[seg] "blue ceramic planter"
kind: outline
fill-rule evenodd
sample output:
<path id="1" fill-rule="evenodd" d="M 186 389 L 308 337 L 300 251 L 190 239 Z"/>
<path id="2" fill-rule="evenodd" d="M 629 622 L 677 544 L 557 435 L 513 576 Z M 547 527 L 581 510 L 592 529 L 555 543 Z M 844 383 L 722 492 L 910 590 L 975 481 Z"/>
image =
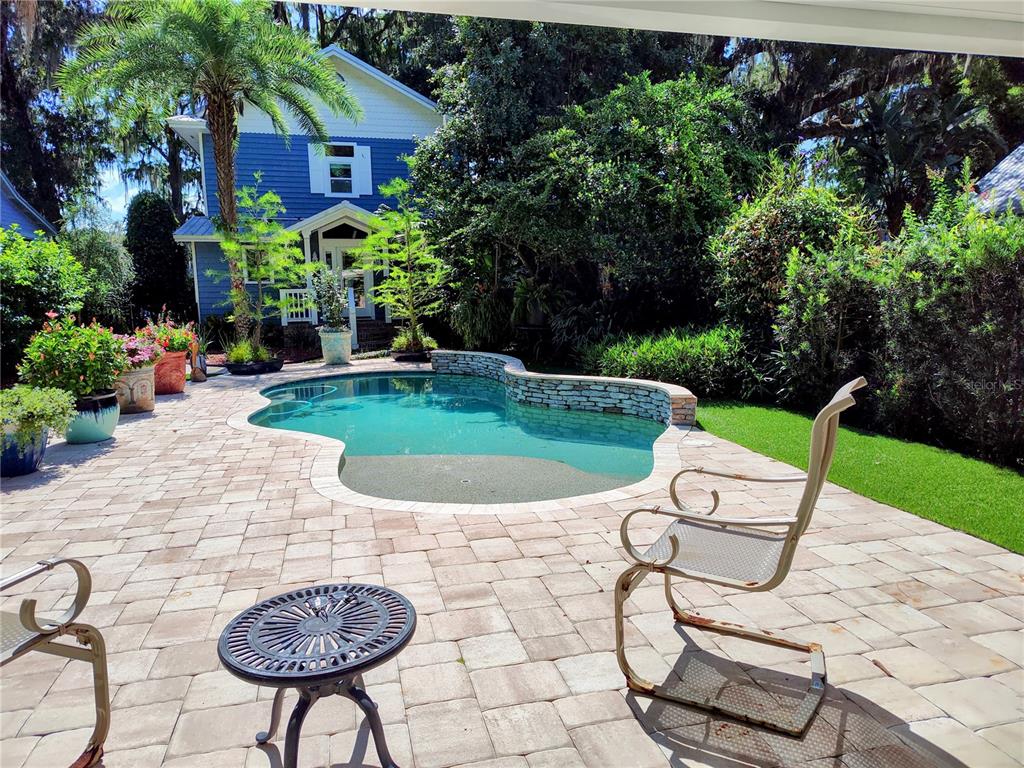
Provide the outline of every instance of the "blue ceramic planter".
<path id="1" fill-rule="evenodd" d="M 121 411 L 114 390 L 78 399 L 76 403 L 78 414 L 72 421 L 65 436 L 68 443 L 77 444 L 100 442 L 112 438 Z"/>
<path id="2" fill-rule="evenodd" d="M 46 449 L 48 433 L 45 429 L 37 433 L 28 445 L 21 445 L 14 440 L 13 435 L 4 434 L 2 454 L 0 458 L 0 476 L 9 477 L 24 475 L 37 471 Z"/>

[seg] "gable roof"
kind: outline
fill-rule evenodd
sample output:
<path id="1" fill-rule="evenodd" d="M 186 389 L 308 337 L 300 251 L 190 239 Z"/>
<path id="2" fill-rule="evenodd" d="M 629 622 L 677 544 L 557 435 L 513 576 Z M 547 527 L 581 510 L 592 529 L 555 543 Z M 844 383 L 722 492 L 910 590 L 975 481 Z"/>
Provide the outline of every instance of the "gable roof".
<path id="1" fill-rule="evenodd" d="M 0 189 L 2 193 L 0 200 L 0 226 L 7 227 L 13 224 L 17 224 L 22 235 L 29 238 L 34 238 L 33 232 L 40 230 L 51 236 L 56 236 L 59 231 L 40 213 L 23 198 L 6 175 L 0 170 Z"/>
<path id="2" fill-rule="evenodd" d="M 437 103 L 405 85 L 335 44 L 322 49 L 321 53 L 327 57 L 341 62 L 357 70 L 383 86 L 416 104 L 419 107 L 437 113 Z M 201 152 L 202 134 L 207 131 L 207 124 L 205 119 L 187 115 L 174 115 L 166 119 L 167 125 L 173 130 L 196 152 Z"/>
<path id="3" fill-rule="evenodd" d="M 978 181 L 976 185 L 979 195 L 977 204 L 979 209 L 986 213 L 999 214 L 1011 209 L 1019 213 L 1024 213 L 1024 144 L 1021 144 L 1008 155 L 987 174 Z"/>
<path id="4" fill-rule="evenodd" d="M 344 220 L 364 225 L 368 224 L 374 214 L 346 200 L 303 219 L 296 219 L 292 217 L 282 217 L 277 220 L 291 231 L 322 229 L 337 222 Z M 190 217 L 177 228 L 173 234 L 174 239 L 179 242 L 219 242 L 221 239 L 212 220 L 205 216 L 195 215 Z"/>
<path id="5" fill-rule="evenodd" d="M 323 54 L 340 60 L 367 74 L 387 86 L 427 108 L 433 110 L 437 110 L 437 103 L 405 85 L 376 68 L 334 44 L 321 50 Z"/>

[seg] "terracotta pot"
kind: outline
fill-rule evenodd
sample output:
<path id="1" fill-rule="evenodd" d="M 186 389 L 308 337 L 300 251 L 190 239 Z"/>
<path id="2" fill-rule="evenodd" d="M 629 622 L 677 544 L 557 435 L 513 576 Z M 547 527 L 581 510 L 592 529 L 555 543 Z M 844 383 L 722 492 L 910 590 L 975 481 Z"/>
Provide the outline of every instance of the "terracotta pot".
<path id="1" fill-rule="evenodd" d="M 184 391 L 186 380 L 186 351 L 179 352 L 165 352 L 161 358 L 154 367 L 155 389 L 155 395 L 164 395 L 180 393 Z"/>
<path id="2" fill-rule="evenodd" d="M 155 405 L 155 386 L 154 365 L 128 370 L 122 373 L 115 383 L 117 397 L 122 413 L 128 414 L 154 411 Z"/>
<path id="3" fill-rule="evenodd" d="M 73 444 L 100 442 L 111 438 L 116 427 L 120 411 L 118 400 L 114 390 L 107 390 L 76 399 L 77 414 L 70 424 L 65 436 L 67 442 Z"/>

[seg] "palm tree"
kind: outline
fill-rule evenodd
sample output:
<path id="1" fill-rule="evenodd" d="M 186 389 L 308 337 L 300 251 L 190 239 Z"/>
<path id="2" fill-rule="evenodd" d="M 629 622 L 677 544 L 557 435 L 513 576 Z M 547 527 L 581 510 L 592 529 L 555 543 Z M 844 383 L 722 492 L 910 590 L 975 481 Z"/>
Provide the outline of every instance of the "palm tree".
<path id="1" fill-rule="evenodd" d="M 114 92 L 126 105 L 137 104 L 141 110 L 160 98 L 185 96 L 204 111 L 213 146 L 221 225 L 228 232 L 236 231 L 238 218 L 235 191 L 235 158 L 238 116 L 244 102 L 268 114 L 277 133 L 288 136 L 287 112 L 300 129 L 320 143 L 330 139 L 313 99 L 318 99 L 335 113 L 354 120 L 361 116 L 361 109 L 325 57 L 307 36 L 272 21 L 272 3 L 267 0 L 120 0 L 108 6 L 106 19 L 86 26 L 78 38 L 78 54 L 61 68 L 57 82 L 73 98 L 86 99 L 100 91 Z M 245 295 L 242 267 L 234 258 L 228 264 L 233 295 Z M 245 305 L 235 304 L 236 330 L 240 339 L 247 336 L 250 319 Z"/>

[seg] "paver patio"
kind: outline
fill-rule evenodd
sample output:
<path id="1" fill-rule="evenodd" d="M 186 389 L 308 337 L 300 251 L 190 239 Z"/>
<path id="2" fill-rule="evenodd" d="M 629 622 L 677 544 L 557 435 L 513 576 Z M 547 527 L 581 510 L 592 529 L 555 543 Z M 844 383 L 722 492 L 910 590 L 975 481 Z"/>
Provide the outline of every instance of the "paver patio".
<path id="1" fill-rule="evenodd" d="M 420 612 L 416 636 L 399 658 L 365 676 L 369 692 L 379 704 L 392 753 L 403 768 L 469 765 L 491 768 L 589 768 L 769 765 L 816 767 L 1016 766 L 1024 761 L 1024 557 L 828 484 L 788 580 L 771 593 L 750 595 L 699 584 L 678 584 L 679 601 L 711 617 L 776 628 L 825 645 L 831 688 L 808 734 L 798 740 L 624 693 L 614 655 L 612 584 L 626 563 L 619 554 L 618 524 L 637 498 L 580 507 L 518 506 L 501 516 L 379 510 L 335 502 L 314 490 L 310 476 L 323 443 L 269 430 L 239 430 L 226 423 L 231 415 L 259 404 L 258 389 L 290 377 L 323 373 L 319 366 L 301 366 L 264 381 L 221 377 L 159 401 L 155 414 L 122 418 L 114 442 L 88 446 L 53 445 L 41 473 L 3 482 L 2 572 L 57 554 L 84 559 L 94 575 L 94 594 L 82 619 L 103 629 L 108 646 L 114 712 L 104 765 L 238 768 L 280 765 L 278 747 L 254 748 L 253 735 L 267 725 L 273 691 L 240 683 L 220 668 L 215 642 L 227 620 L 259 599 L 308 583 L 347 580 L 384 583 L 404 593 Z M 782 707 L 798 693 L 803 666 L 795 654 L 692 630 L 688 644 L 671 623 L 659 582 L 650 579 L 627 605 L 629 654 L 646 676 L 699 675 L 713 687 Z M 85 745 L 93 717 L 88 666 L 38 654 L 5 666 L 0 684 L 0 762 L 5 768 L 65 766 Z M 303 730 L 301 766 L 377 766 L 368 730 L 350 702 L 334 697 L 314 707 Z M 678 443 L 679 466 L 694 464 L 772 475 L 776 462 L 694 429 Z M 724 514 L 770 515 L 793 510 L 799 489 L 719 483 Z M 70 576 L 58 572 L 31 584 L 41 610 L 70 601 Z M 360 372 L 393 368 L 391 363 L 367 360 L 352 367 Z M 668 502 L 661 490 L 642 498 L 644 503 Z M 21 598 L 5 594 L 7 609 Z"/>

